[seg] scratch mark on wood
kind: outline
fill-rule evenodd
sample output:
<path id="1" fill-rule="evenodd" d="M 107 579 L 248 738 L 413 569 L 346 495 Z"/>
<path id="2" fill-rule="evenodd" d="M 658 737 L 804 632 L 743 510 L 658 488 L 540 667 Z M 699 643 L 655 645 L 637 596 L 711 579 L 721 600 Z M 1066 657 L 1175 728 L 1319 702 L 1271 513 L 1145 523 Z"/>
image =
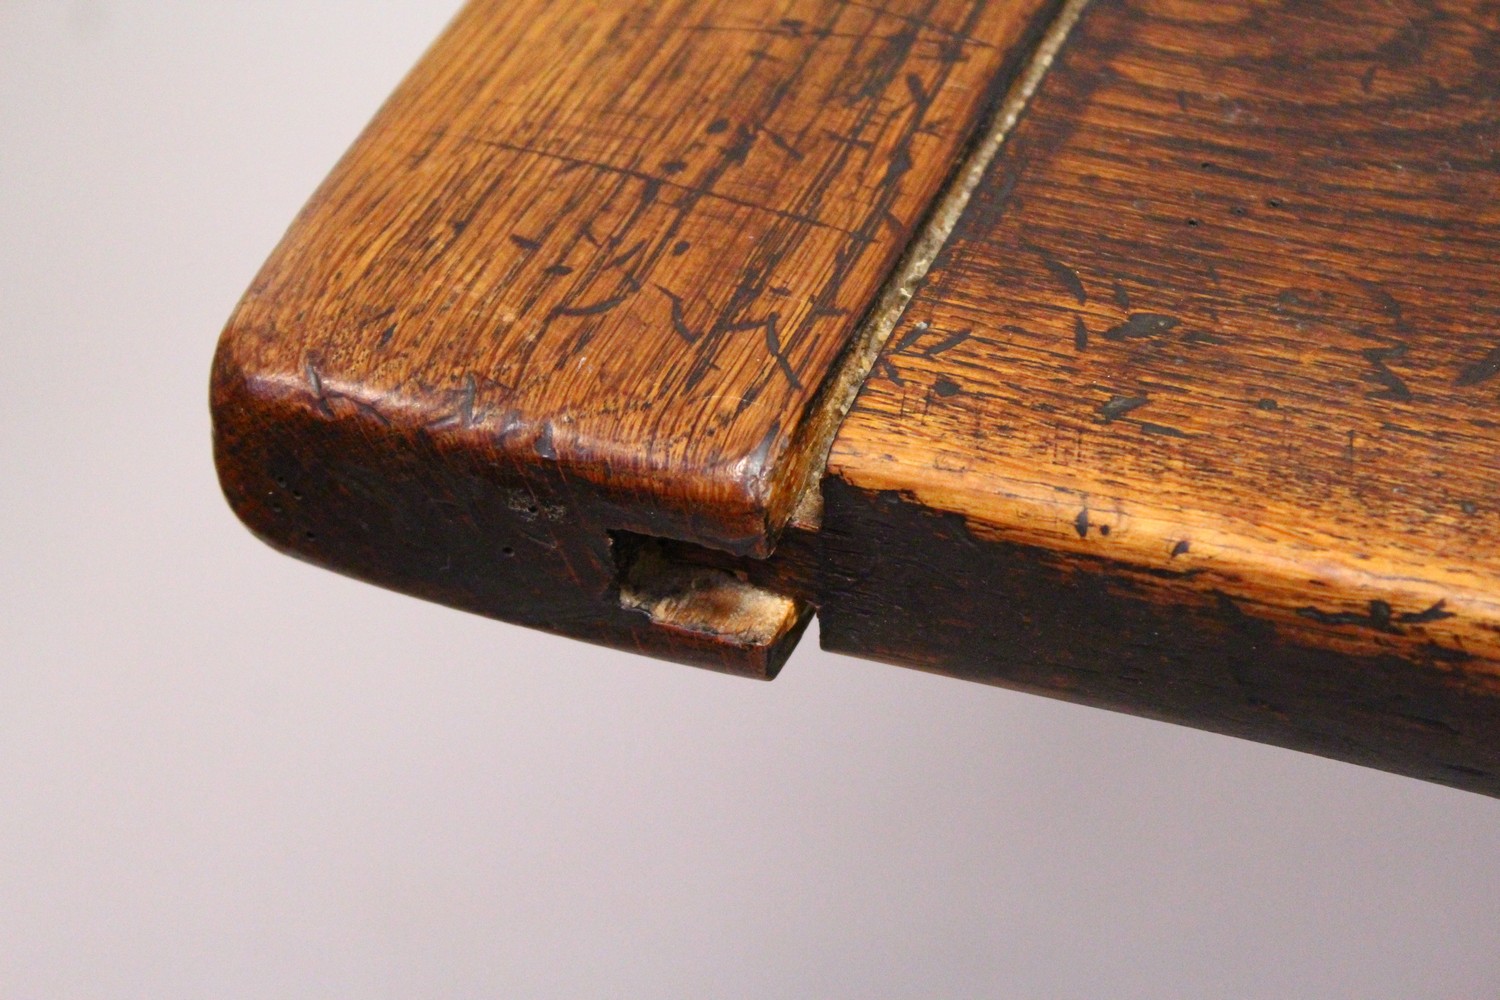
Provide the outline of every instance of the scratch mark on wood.
<path id="1" fill-rule="evenodd" d="M 1416 624 L 1433 622 L 1456 617 L 1454 613 L 1445 610 L 1446 601 L 1441 599 L 1421 612 L 1408 612 L 1400 614 L 1397 621 L 1408 624 Z"/>
<path id="2" fill-rule="evenodd" d="M 1491 349 L 1483 358 L 1465 367 L 1456 380 L 1455 384 L 1464 387 L 1474 386 L 1486 381 L 1500 373 L 1500 345 Z"/>
<path id="3" fill-rule="evenodd" d="M 783 350 L 777 330 L 777 325 L 779 318 L 779 313 L 773 311 L 764 322 L 766 348 L 772 356 L 793 388 L 798 389 L 803 388 L 796 373 Z"/>
<path id="4" fill-rule="evenodd" d="M 1106 340 L 1115 341 L 1154 337 L 1171 330 L 1179 325 L 1178 317 L 1154 313 L 1133 313 L 1125 321 L 1105 331 L 1102 335 Z"/>
<path id="5" fill-rule="evenodd" d="M 695 344 L 701 335 L 690 328 L 686 321 L 683 300 L 667 288 L 657 284 L 656 288 L 669 299 L 671 310 L 671 319 L 674 332 L 687 344 Z"/>
<path id="6" fill-rule="evenodd" d="M 1388 367 L 1387 362 L 1398 359 L 1405 355 L 1408 349 L 1406 344 L 1402 343 L 1387 347 L 1363 349 L 1360 353 L 1373 368 L 1372 377 L 1385 387 L 1382 391 L 1370 393 L 1370 398 L 1403 402 L 1411 400 L 1412 395 L 1405 382 Z"/>
<path id="7" fill-rule="evenodd" d="M 1071 267 L 1051 255 L 1039 247 L 1032 247 L 1046 268 L 1069 293 L 1073 295 L 1079 305 L 1084 305 L 1087 301 L 1086 290 L 1077 272 Z"/>
<path id="8" fill-rule="evenodd" d="M 1105 423 L 1109 423 L 1122 416 L 1148 404 L 1149 400 L 1146 396 L 1125 396 L 1115 395 L 1099 407 L 1099 412 Z"/>
<path id="9" fill-rule="evenodd" d="M 941 341 L 925 349 L 923 355 L 930 358 L 936 357 L 966 341 L 972 334 L 972 329 L 966 328 L 953 333 Z"/>

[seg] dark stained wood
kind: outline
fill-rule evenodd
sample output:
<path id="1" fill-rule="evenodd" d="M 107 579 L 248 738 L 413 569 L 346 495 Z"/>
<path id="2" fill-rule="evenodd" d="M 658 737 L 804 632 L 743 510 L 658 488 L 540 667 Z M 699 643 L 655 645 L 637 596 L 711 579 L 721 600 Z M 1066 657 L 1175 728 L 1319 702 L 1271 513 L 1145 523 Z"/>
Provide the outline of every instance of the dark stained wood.
<path id="1" fill-rule="evenodd" d="M 1098 0 L 1090 8 L 891 339 L 835 443 L 825 490 L 821 632 L 829 647 L 1201 726 L 1500 794 L 1500 4 L 1482 1 Z"/>
<path id="2" fill-rule="evenodd" d="M 808 616 L 805 602 L 747 590 L 737 575 L 669 572 L 618 540 L 631 534 L 677 539 L 743 554 L 768 555 L 790 514 L 812 450 L 796 436 L 860 323 L 1005 82 L 1047 20 L 1050 0 L 473 0 L 390 101 L 293 225 L 233 316 L 216 355 L 212 392 L 218 465 L 226 494 L 245 523 L 274 546 L 325 566 L 476 612 L 731 670 L 769 675 Z M 723 610 L 726 635 L 704 630 L 704 607 Z"/>

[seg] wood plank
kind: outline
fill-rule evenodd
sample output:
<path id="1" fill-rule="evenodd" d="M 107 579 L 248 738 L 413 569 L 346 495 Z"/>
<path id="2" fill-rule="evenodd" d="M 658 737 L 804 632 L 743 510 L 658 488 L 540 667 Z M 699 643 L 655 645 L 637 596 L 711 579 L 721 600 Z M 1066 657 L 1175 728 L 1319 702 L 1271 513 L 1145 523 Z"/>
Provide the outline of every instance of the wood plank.
<path id="1" fill-rule="evenodd" d="M 225 492 L 246 524 L 278 548 L 362 578 L 486 614 L 731 669 L 768 674 L 807 610 L 742 592 L 733 578 L 674 578 L 689 596 L 759 609 L 757 622 L 715 636 L 656 580 L 619 607 L 628 535 L 669 537 L 748 555 L 768 555 L 787 520 L 817 443 L 798 438 L 865 314 L 1053 5 L 1047 0 L 473 0 L 389 102 L 289 230 L 231 320 L 214 363 L 213 398 L 218 463 Z M 644 606 L 682 616 L 652 625 Z"/>
<path id="2" fill-rule="evenodd" d="M 1467 0 L 1319 3 L 1198 0 L 1096 0 L 893 335 L 834 445 L 826 496 L 822 636 L 829 647 L 1225 731 L 1500 795 L 1500 4 Z"/>

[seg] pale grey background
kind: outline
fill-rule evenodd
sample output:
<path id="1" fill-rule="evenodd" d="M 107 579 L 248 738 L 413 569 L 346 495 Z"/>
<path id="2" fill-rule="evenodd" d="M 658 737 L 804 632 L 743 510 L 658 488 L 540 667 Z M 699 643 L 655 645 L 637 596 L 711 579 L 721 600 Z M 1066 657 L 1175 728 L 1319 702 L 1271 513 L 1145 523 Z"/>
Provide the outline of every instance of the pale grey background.
<path id="1" fill-rule="evenodd" d="M 209 358 L 219 325 L 292 214 L 455 6 L 457 0 L 0 0 L 0 994 L 0 998 L 145 997 L 1493 997 L 1500 993 L 1500 802 L 1309 757 L 825 654 L 807 642 L 775 684 L 759 685 L 573 644 L 387 594 L 276 556 L 238 527 L 219 497 L 211 470 L 205 397 Z"/>

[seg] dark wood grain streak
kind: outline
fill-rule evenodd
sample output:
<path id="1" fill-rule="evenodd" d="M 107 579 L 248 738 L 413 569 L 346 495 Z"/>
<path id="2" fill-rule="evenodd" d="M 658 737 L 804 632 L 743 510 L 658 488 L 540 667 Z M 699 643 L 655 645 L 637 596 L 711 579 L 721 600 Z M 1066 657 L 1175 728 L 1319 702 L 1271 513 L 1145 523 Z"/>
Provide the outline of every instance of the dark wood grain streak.
<path id="1" fill-rule="evenodd" d="M 472 610 L 636 648 L 643 616 L 619 616 L 610 531 L 677 539 L 747 555 L 769 555 L 789 515 L 799 481 L 796 431 L 1006 80 L 1045 22 L 1051 0 L 473 0 L 405 82 L 303 211 L 252 285 L 219 343 L 212 390 L 220 480 L 237 512 L 261 537 L 301 558 Z M 729 656 L 753 674 L 772 670 L 767 644 L 730 642 Z M 695 635 L 680 655 L 701 661 Z M 652 649 L 671 655 L 670 635 Z"/>
<path id="2" fill-rule="evenodd" d="M 892 338 L 834 445 L 827 491 L 827 575 L 820 596 L 826 645 L 1243 735 L 1500 794 L 1500 208 L 1500 4 L 1459 0 L 1358 2 L 1101 0 L 1092 5 Z"/>

